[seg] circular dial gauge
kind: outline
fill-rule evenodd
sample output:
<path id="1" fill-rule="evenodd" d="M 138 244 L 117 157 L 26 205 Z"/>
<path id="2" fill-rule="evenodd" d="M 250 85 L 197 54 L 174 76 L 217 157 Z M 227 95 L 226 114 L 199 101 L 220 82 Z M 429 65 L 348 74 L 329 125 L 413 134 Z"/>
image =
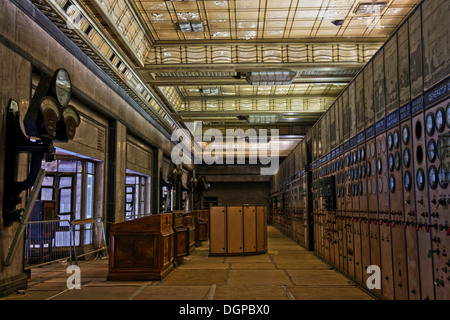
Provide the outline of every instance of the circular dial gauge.
<path id="1" fill-rule="evenodd" d="M 68 106 L 63 110 L 63 114 L 62 114 L 64 121 L 66 125 L 66 133 L 69 139 L 73 139 L 77 127 L 79 126 L 80 122 L 80 117 L 78 113 L 73 106 Z"/>
<path id="2" fill-rule="evenodd" d="M 388 159 L 388 163 L 389 171 L 391 171 L 391 173 L 394 169 L 394 158 L 392 154 L 390 154 Z"/>
<path id="3" fill-rule="evenodd" d="M 445 169 L 444 169 L 440 166 L 438 170 L 438 176 L 440 187 L 444 189 L 447 187 L 449 179 L 450 173 L 450 172 L 446 172 Z"/>
<path id="4" fill-rule="evenodd" d="M 400 157 L 400 153 L 397 151 L 395 154 L 394 160 L 395 164 L 395 168 L 396 170 L 400 170 L 400 161 L 401 163 Z"/>
<path id="5" fill-rule="evenodd" d="M 406 171 L 404 177 L 404 183 L 405 189 L 406 191 L 410 191 L 411 190 L 412 182 L 412 177 L 410 172 L 408 171 Z"/>
<path id="6" fill-rule="evenodd" d="M 419 189 L 419 190 L 423 190 L 425 183 L 425 179 L 423 170 L 421 168 L 417 171 L 416 175 L 417 185 Z"/>
<path id="7" fill-rule="evenodd" d="M 56 100 L 52 97 L 47 96 L 42 98 L 39 105 L 41 113 L 44 119 L 44 128 L 47 134 L 53 135 L 56 130 L 56 124 L 60 117 L 60 111 Z"/>
<path id="8" fill-rule="evenodd" d="M 403 156 L 403 162 L 406 168 L 409 168 L 411 159 L 410 156 L 410 152 L 408 148 L 407 147 L 404 151 Z"/>
<path id="9" fill-rule="evenodd" d="M 435 116 L 436 128 L 438 132 L 442 132 L 444 129 L 445 123 L 444 114 L 444 110 L 440 108 L 440 109 L 437 110 Z"/>
<path id="10" fill-rule="evenodd" d="M 398 148 L 399 146 L 399 133 L 397 130 L 395 132 L 394 130 L 393 139 L 394 148 Z"/>
<path id="11" fill-rule="evenodd" d="M 52 89 L 61 107 L 65 108 L 68 104 L 70 102 L 72 86 L 70 77 L 68 73 L 65 69 L 58 69 L 55 73 L 53 78 Z"/>
<path id="12" fill-rule="evenodd" d="M 388 137 L 387 142 L 388 140 L 388 149 L 391 150 L 392 150 L 393 146 L 393 138 L 392 134 L 389 134 Z"/>
<path id="13" fill-rule="evenodd" d="M 364 161 L 365 161 L 365 148 L 362 148 L 361 151 L 361 160 Z"/>
<path id="14" fill-rule="evenodd" d="M 434 133 L 435 127 L 434 115 L 431 113 L 429 113 L 426 118 L 426 131 L 429 136 L 430 136 Z"/>
<path id="15" fill-rule="evenodd" d="M 367 162 L 366 167 L 366 172 L 368 177 L 372 176 L 371 175 L 371 166 L 370 162 Z"/>
<path id="16" fill-rule="evenodd" d="M 403 143 L 406 144 L 409 142 L 409 135 L 410 137 L 409 131 L 409 127 L 407 126 L 405 126 L 402 131 L 402 135 Z"/>
<path id="17" fill-rule="evenodd" d="M 382 162 L 380 158 L 378 158 L 377 163 L 377 169 L 379 174 L 383 173 L 382 172 Z"/>
<path id="18" fill-rule="evenodd" d="M 447 127 L 449 127 L 450 129 L 450 103 L 448 106 L 447 104 L 446 111 L 445 119 Z"/>
<path id="19" fill-rule="evenodd" d="M 433 189 L 435 189 L 437 186 L 438 181 L 437 170 L 435 166 L 431 166 L 429 170 L 428 176 L 430 187 Z"/>
<path id="20" fill-rule="evenodd" d="M 395 190 L 395 179 L 393 175 L 390 175 L 389 180 L 389 187 L 392 194 Z"/>
<path id="21" fill-rule="evenodd" d="M 427 149 L 428 160 L 431 162 L 434 162 L 436 158 L 437 154 L 437 147 L 435 141 L 432 139 L 431 139 L 428 144 Z"/>

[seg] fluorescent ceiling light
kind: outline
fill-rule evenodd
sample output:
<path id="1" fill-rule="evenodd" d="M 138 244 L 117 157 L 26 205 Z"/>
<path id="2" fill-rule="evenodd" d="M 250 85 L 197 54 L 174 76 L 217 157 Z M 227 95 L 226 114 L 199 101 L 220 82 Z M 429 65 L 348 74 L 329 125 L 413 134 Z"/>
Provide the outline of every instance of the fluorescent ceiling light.
<path id="1" fill-rule="evenodd" d="M 204 94 L 207 95 L 218 95 L 220 91 L 220 89 L 216 87 L 211 87 L 213 88 L 203 88 L 201 89 Z"/>
<path id="2" fill-rule="evenodd" d="M 183 33 L 192 32 L 203 32 L 204 30 L 203 22 L 199 21 L 193 21 L 191 22 L 179 22 L 178 24 L 180 28 L 180 29 Z"/>
<path id="3" fill-rule="evenodd" d="M 291 71 L 270 71 L 266 72 L 248 72 L 246 75 L 246 79 L 249 84 L 256 85 L 290 85 L 296 74 L 295 72 Z"/>
<path id="4" fill-rule="evenodd" d="M 378 3 L 359 3 L 357 7 L 354 12 L 357 15 L 375 15 L 379 14 L 383 11 L 387 4 L 387 2 L 382 2 Z"/>

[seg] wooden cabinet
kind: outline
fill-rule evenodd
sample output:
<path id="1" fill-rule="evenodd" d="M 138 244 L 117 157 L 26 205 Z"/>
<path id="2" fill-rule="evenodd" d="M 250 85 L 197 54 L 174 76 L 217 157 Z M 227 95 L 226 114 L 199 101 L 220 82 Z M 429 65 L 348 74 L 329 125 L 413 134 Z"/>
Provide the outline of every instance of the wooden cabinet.
<path id="1" fill-rule="evenodd" d="M 210 212 L 210 254 L 226 254 L 226 214 L 225 207 L 211 207 Z"/>
<path id="2" fill-rule="evenodd" d="M 116 223 L 111 226 L 109 250 L 110 255 L 108 280 L 160 280 L 173 270 L 174 248 L 174 236 L 172 214 L 158 214 L 124 222 Z"/>
<path id="3" fill-rule="evenodd" d="M 196 228 L 194 220 L 193 213 L 192 212 L 188 212 L 183 214 L 183 224 L 187 229 L 187 237 L 186 242 L 187 240 L 187 246 L 188 254 L 191 254 L 195 249 L 195 242 L 196 244 L 195 238 Z"/>
<path id="4" fill-rule="evenodd" d="M 177 263 L 181 263 L 181 259 L 189 254 L 189 247 L 188 243 L 189 231 L 183 220 L 184 219 L 183 212 L 173 212 L 172 215 L 173 220 L 174 240 L 174 258 Z"/>
<path id="5" fill-rule="evenodd" d="M 266 206 L 260 206 L 245 205 L 241 206 L 213 206 L 210 210 L 210 255 L 234 255 L 261 254 L 267 252 L 267 234 L 266 230 L 267 226 L 266 220 L 267 210 Z"/>

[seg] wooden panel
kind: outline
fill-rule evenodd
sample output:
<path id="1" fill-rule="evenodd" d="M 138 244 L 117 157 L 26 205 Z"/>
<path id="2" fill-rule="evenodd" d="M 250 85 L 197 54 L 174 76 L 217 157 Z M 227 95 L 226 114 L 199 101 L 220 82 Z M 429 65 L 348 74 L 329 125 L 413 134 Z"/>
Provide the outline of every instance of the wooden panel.
<path id="1" fill-rule="evenodd" d="M 232 206 L 227 208 L 226 212 L 227 218 L 227 253 L 243 253 L 243 228 L 242 207 L 240 206 Z"/>
<path id="2" fill-rule="evenodd" d="M 225 207 L 212 207 L 210 213 L 210 253 L 226 253 L 226 218 Z"/>
<path id="3" fill-rule="evenodd" d="M 266 219 L 267 213 L 267 207 L 261 206 L 257 206 L 256 213 L 257 234 L 257 238 L 256 251 L 259 252 L 266 252 L 267 250 L 267 217 Z"/>
<path id="4" fill-rule="evenodd" d="M 244 252 L 256 252 L 256 244 L 257 240 L 256 235 L 256 207 L 252 206 L 243 206 L 243 219 L 244 227 L 243 225 L 244 235 Z"/>

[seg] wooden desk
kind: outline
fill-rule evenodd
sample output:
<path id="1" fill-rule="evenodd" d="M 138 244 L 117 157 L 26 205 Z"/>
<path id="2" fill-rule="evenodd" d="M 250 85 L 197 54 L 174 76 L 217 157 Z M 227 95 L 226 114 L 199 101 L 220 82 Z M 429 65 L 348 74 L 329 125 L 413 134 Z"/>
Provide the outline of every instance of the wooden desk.
<path id="1" fill-rule="evenodd" d="M 108 280 L 160 280 L 173 270 L 174 248 L 174 233 L 172 225 L 172 213 L 166 214 L 159 214 L 118 223 L 111 225 L 109 251 L 110 255 Z"/>

